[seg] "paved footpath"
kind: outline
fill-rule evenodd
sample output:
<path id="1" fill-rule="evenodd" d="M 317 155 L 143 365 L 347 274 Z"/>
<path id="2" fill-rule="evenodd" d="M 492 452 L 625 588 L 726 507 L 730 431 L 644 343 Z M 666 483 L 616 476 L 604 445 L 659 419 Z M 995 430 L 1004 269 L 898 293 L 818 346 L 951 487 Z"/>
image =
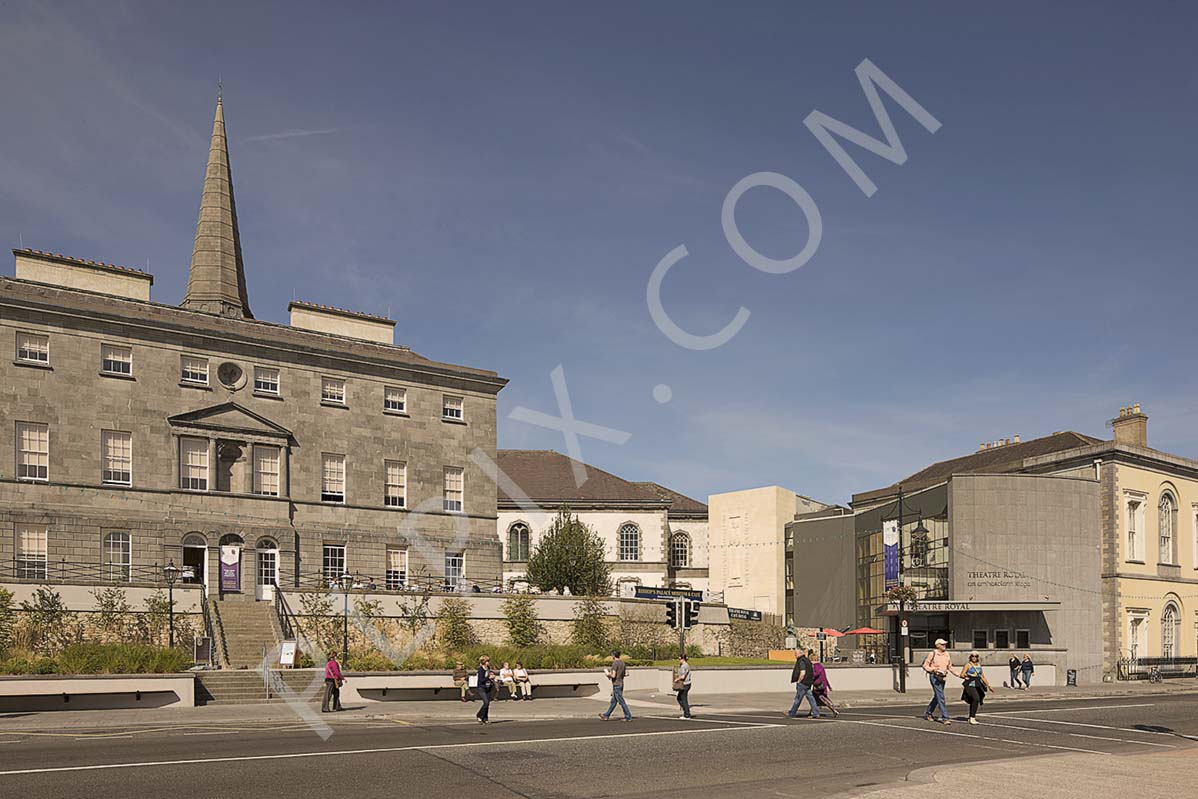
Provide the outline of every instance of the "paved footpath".
<path id="1" fill-rule="evenodd" d="M 1056 698 L 1000 697 L 986 704 L 978 727 L 960 723 L 964 705 L 951 704 L 959 722 L 947 727 L 923 721 L 916 697 L 845 708 L 839 720 L 784 719 L 776 694 L 757 706 L 742 696 L 703 698 L 699 720 L 679 721 L 670 696 L 643 694 L 634 697 L 635 722 L 599 721 L 597 699 L 496 703 L 488 727 L 472 722 L 473 704 L 436 702 L 437 718 L 422 719 L 411 706 L 380 714 L 373 706 L 316 718 L 313 725 L 287 705 L 120 712 L 66 713 L 0 717 L 0 795 L 35 799 L 85 793 L 91 799 L 185 795 L 226 799 L 295 793 L 316 796 L 484 797 L 490 799 L 594 799 L 611 796 L 651 799 L 842 796 L 926 797 L 930 794 L 1009 799 L 1014 794 L 1070 797 L 1134 790 L 1136 798 L 1192 796 L 1193 774 L 1198 773 L 1198 694 L 1171 686 L 1094 698 Z"/>

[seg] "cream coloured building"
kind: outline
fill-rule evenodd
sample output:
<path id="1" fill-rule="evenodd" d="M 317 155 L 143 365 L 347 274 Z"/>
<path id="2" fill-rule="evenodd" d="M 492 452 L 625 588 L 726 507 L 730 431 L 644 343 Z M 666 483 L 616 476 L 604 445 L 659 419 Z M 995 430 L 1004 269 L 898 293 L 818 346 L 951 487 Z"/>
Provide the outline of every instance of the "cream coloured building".
<path id="1" fill-rule="evenodd" d="M 708 500 L 709 523 L 708 532 L 709 583 L 711 592 L 722 593 L 726 605 L 778 615 L 787 614 L 793 603 L 787 598 L 793 595 L 792 559 L 787 556 L 788 546 L 785 540 L 785 526 L 799 515 L 823 510 L 831 506 L 778 486 L 758 488 L 711 495 Z"/>
<path id="2" fill-rule="evenodd" d="M 587 464 L 581 464 L 561 454 L 550 450 L 498 450 L 497 460 L 501 475 L 498 497 L 498 533 L 503 546 L 504 585 L 520 588 L 526 584 L 527 559 L 563 505 L 604 539 L 615 595 L 632 596 L 638 586 L 688 588 L 704 591 L 708 590 L 707 511 L 706 505 L 655 483 L 629 481 Z M 524 496 L 514 496 L 503 485 L 509 480 Z M 582 466 L 584 479 L 579 486 L 574 465 Z"/>

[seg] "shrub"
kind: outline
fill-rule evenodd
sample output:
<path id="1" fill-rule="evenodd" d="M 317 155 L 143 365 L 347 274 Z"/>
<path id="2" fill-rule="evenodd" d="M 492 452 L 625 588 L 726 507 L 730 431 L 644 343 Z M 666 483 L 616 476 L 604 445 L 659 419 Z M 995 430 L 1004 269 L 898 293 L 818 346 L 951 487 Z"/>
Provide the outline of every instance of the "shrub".
<path id="1" fill-rule="evenodd" d="M 469 601 L 462 597 L 455 596 L 444 599 L 437 617 L 437 637 L 442 649 L 452 652 L 478 645 L 478 638 L 470 621 L 472 610 Z"/>
<path id="2" fill-rule="evenodd" d="M 611 637 L 607 619 L 605 603 L 597 597 L 585 597 L 574 605 L 574 619 L 572 623 L 571 639 L 574 644 L 592 651 L 599 652 L 608 648 Z"/>
<path id="3" fill-rule="evenodd" d="M 28 638 L 32 648 L 42 655 L 52 655 L 68 645 L 78 633 L 77 625 L 73 624 L 73 614 L 69 612 L 60 594 L 46 586 L 36 588 L 32 602 L 23 601 L 20 606 L 26 617 Z"/>
<path id="4" fill-rule="evenodd" d="M 13 592 L 0 587 L 0 661 L 4 658 L 14 646 L 17 616 Z"/>
<path id="5" fill-rule="evenodd" d="M 130 614 L 131 610 L 124 591 L 118 588 L 112 587 L 101 590 L 97 589 L 92 592 L 96 602 L 96 626 L 102 641 L 124 641 L 130 637 Z"/>
<path id="6" fill-rule="evenodd" d="M 8 674 L 110 674 L 173 673 L 185 671 L 191 664 L 191 660 L 182 651 L 139 644 L 75 644 L 65 648 L 57 657 L 36 657 L 14 658 L 0 664 L 0 672 Z"/>
<path id="7" fill-rule="evenodd" d="M 536 613 L 535 603 L 532 595 L 510 595 L 502 604 L 502 608 L 505 618 L 505 625 L 513 645 L 520 649 L 533 646 L 540 640 L 544 632 L 544 627 L 539 620 Z"/>
<path id="8" fill-rule="evenodd" d="M 358 672 L 381 671 L 392 671 L 395 667 L 391 660 L 376 650 L 370 649 L 359 649 L 350 647 L 348 670 Z"/>

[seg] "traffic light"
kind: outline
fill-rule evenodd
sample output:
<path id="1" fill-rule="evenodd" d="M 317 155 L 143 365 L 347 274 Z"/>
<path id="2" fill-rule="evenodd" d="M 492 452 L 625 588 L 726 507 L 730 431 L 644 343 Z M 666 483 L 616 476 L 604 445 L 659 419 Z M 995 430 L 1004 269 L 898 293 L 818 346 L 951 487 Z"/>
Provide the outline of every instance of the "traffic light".
<path id="1" fill-rule="evenodd" d="M 679 611 L 679 601 L 671 601 L 666 606 L 666 612 L 667 624 L 672 628 L 678 629 L 679 625 L 678 611 Z"/>
<path id="2" fill-rule="evenodd" d="M 700 602 L 692 600 L 686 600 L 684 603 L 684 611 L 683 628 L 688 629 L 697 626 L 699 620 Z"/>

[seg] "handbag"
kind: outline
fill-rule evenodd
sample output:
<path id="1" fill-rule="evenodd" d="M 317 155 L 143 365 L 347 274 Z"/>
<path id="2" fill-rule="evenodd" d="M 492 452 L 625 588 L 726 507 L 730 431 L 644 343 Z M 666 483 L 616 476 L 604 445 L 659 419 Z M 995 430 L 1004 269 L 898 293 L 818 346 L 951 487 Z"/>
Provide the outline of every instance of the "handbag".
<path id="1" fill-rule="evenodd" d="M 677 691 L 683 691 L 686 687 L 685 680 L 680 677 L 675 677 L 673 681 L 672 690 Z"/>

